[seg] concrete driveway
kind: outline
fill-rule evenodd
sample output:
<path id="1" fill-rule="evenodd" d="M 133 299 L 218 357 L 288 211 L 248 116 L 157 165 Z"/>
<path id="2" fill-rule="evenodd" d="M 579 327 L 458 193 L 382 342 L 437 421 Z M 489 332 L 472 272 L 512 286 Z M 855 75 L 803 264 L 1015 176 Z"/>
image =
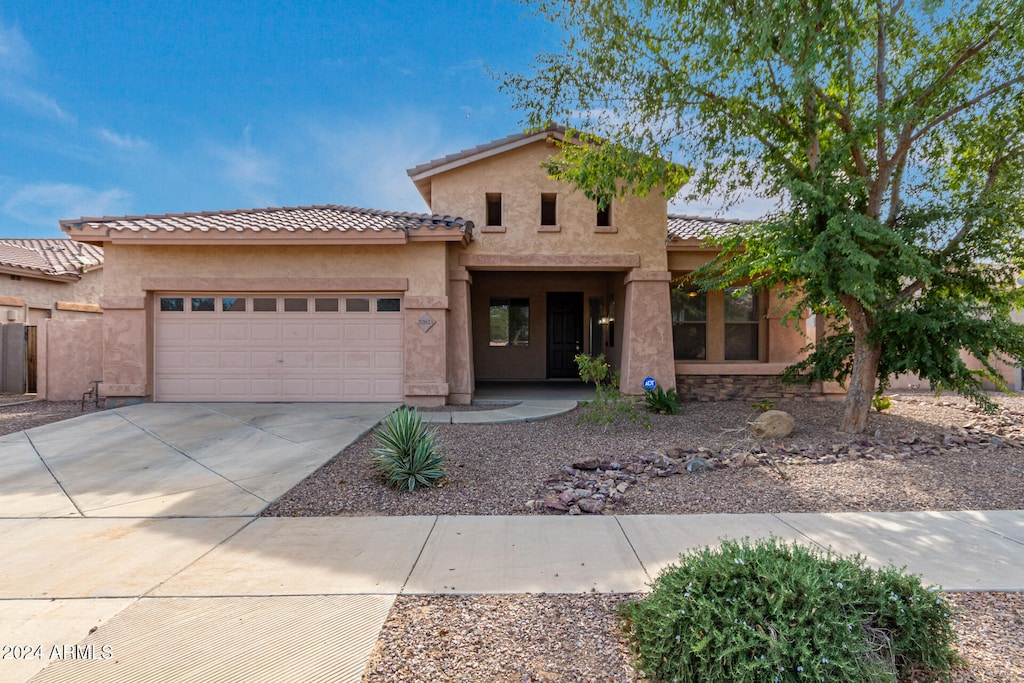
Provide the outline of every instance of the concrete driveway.
<path id="1" fill-rule="evenodd" d="M 0 518 L 107 517 L 202 517 L 253 516 L 371 428 L 396 406 L 392 404 L 144 404 L 87 415 L 0 438 Z"/>

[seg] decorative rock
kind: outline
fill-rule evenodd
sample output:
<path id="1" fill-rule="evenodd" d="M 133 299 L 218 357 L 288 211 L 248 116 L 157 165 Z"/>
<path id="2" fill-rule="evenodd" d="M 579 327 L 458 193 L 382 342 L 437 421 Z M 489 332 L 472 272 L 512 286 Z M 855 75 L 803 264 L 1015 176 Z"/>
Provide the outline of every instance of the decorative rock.
<path id="1" fill-rule="evenodd" d="M 630 488 L 629 484 L 625 482 L 620 482 L 616 487 L 616 491 L 621 494 L 626 492 Z"/>
<path id="2" fill-rule="evenodd" d="M 575 502 L 576 498 L 575 494 L 569 491 L 564 491 L 558 495 L 558 500 L 565 505 L 569 505 Z"/>
<path id="3" fill-rule="evenodd" d="M 578 470 L 589 471 L 598 469 L 601 465 L 600 461 L 594 457 L 590 457 L 583 460 L 572 463 L 572 468 Z"/>
<path id="4" fill-rule="evenodd" d="M 687 472 L 696 473 L 707 471 L 711 471 L 715 469 L 714 465 L 707 460 L 701 457 L 693 457 L 685 463 L 685 468 Z"/>
<path id="5" fill-rule="evenodd" d="M 604 508 L 604 503 L 600 500 L 593 498 L 583 498 L 578 503 L 578 508 L 582 511 L 589 514 L 600 514 Z"/>
<path id="6" fill-rule="evenodd" d="M 559 500 L 559 498 L 555 496 L 550 496 L 544 499 L 544 504 L 546 508 L 553 510 L 565 512 L 569 509 L 567 505 Z"/>
<path id="7" fill-rule="evenodd" d="M 583 514 L 578 506 L 574 504 L 569 508 L 568 513 L 570 515 L 578 515 Z"/>
<path id="8" fill-rule="evenodd" d="M 758 438 L 765 439 L 784 438 L 792 432 L 795 422 L 792 416 L 784 411 L 776 410 L 769 410 L 759 415 L 749 426 L 750 431 Z"/>

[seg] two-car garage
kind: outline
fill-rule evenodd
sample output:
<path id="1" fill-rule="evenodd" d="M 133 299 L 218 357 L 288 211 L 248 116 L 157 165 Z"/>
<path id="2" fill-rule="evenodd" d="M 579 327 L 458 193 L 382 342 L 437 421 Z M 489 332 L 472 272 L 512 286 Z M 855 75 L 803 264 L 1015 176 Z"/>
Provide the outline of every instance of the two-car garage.
<path id="1" fill-rule="evenodd" d="M 403 399 L 403 335 L 402 296 L 397 293 L 172 293 L 156 293 L 154 304 L 155 375 L 154 399 L 158 401 L 390 401 Z"/>

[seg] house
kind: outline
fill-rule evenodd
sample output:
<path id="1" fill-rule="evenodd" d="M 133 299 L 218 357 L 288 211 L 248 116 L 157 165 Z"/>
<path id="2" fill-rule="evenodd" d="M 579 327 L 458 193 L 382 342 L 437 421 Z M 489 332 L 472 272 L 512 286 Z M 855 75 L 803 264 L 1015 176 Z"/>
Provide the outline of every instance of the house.
<path id="1" fill-rule="evenodd" d="M 104 254 L 101 246 L 64 239 L 0 239 L 0 390 L 10 393 L 37 393 L 39 346 L 38 332 L 40 325 L 46 320 L 83 321 L 100 318 L 102 310 L 98 304 L 103 291 L 102 274 Z"/>
<path id="2" fill-rule="evenodd" d="M 63 239 L 0 239 L 0 322 L 34 324 L 43 319 L 84 319 L 103 313 L 98 304 L 102 291 L 103 250 L 100 246 Z"/>
<path id="3" fill-rule="evenodd" d="M 806 346 L 805 330 L 781 323 L 785 311 L 773 294 L 742 289 L 704 294 L 685 288 L 685 275 L 711 257 L 701 238 L 729 226 L 725 221 L 669 215 L 664 197 L 627 197 L 602 211 L 572 187 L 549 178 L 540 164 L 557 152 L 565 131 L 555 128 L 514 135 L 417 166 L 407 171 L 431 213 L 413 214 L 332 205 L 63 220 L 60 227 L 76 242 L 105 248 L 102 392 L 113 404 L 141 401 L 398 401 L 421 405 L 471 402 L 476 380 L 553 380 L 577 377 L 576 353 L 605 354 L 622 374 L 622 389 L 639 394 L 647 376 L 694 399 L 782 395 L 776 376 Z M 825 387 L 784 389 L 821 396 Z"/>

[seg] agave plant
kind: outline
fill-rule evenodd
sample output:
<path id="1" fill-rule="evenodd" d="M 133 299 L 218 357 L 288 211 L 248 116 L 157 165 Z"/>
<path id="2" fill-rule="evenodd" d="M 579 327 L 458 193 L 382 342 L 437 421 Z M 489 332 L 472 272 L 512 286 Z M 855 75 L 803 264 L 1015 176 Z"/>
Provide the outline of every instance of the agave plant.
<path id="1" fill-rule="evenodd" d="M 445 459 L 441 452 L 441 448 L 436 442 L 436 429 L 428 429 L 422 422 L 422 417 L 416 409 L 403 407 L 388 415 L 374 435 L 379 445 L 370 451 L 374 454 L 373 460 L 384 476 L 388 484 L 394 488 L 412 490 L 418 485 L 430 487 L 446 475 L 440 466 Z"/>

